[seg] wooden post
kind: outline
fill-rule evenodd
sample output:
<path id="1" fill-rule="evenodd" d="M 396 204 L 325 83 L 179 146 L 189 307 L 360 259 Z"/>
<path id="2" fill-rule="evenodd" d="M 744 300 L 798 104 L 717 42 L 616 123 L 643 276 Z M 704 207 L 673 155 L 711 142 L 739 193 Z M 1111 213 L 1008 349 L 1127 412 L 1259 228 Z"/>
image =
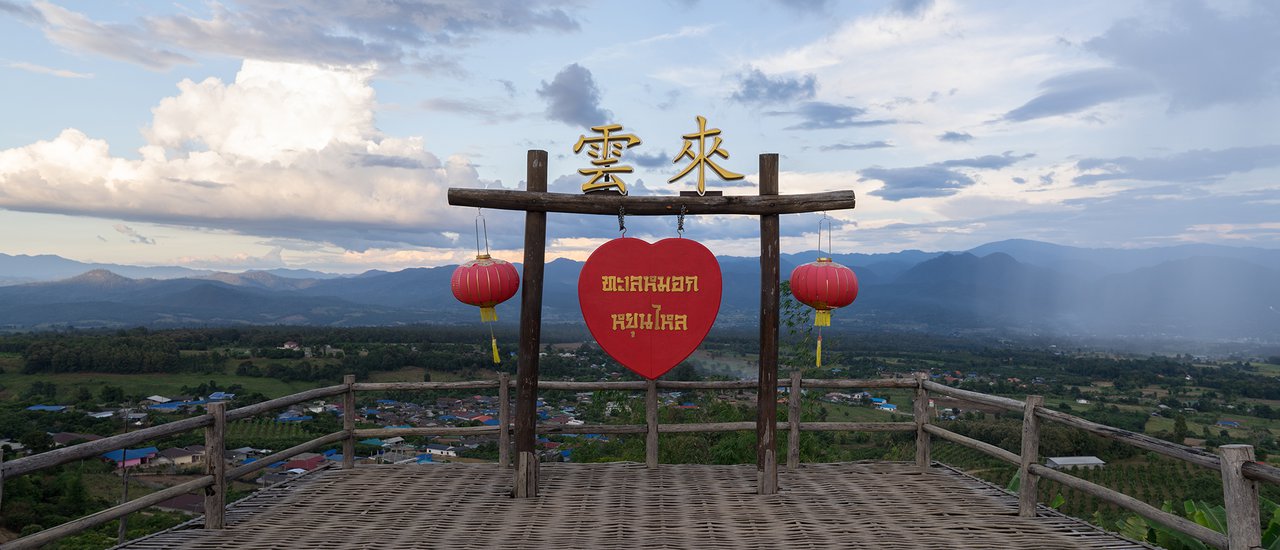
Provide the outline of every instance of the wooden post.
<path id="1" fill-rule="evenodd" d="M 534 453 L 537 415 L 536 411 L 543 281 L 545 254 L 546 226 L 546 212 L 526 211 L 520 330 L 520 341 L 517 377 L 517 399 L 515 425 L 516 448 L 519 454 L 514 495 L 518 498 L 529 498 L 537 496 L 537 458 Z M 547 192 L 547 151 L 529 150 L 527 156 L 526 192 Z"/>
<path id="2" fill-rule="evenodd" d="M 645 406 L 647 430 L 646 439 L 646 464 L 649 469 L 656 469 L 658 465 L 658 426 L 659 422 L 658 409 L 658 394 L 655 380 L 648 380 L 646 384 L 646 395 Z"/>
<path id="3" fill-rule="evenodd" d="M 776 416 L 779 331 L 780 272 L 780 247 L 779 216 L 775 214 L 765 214 L 760 217 L 761 233 L 761 252 L 760 347 L 758 365 L 757 428 L 757 460 L 760 479 L 758 486 L 759 494 L 775 494 L 777 489 L 776 465 Z M 779 193 L 778 172 L 778 153 L 768 153 L 759 155 L 759 194 L 773 196 Z"/>
<path id="4" fill-rule="evenodd" d="M 1258 483 L 1245 477 L 1241 469 L 1243 464 L 1255 461 L 1255 454 L 1252 445 L 1222 445 L 1218 449 L 1221 459 L 1221 470 L 1223 481 L 1227 526 L 1228 550 L 1247 550 L 1261 545 Z"/>
<path id="5" fill-rule="evenodd" d="M 1038 464 L 1040 421 L 1035 409 L 1043 405 L 1043 396 L 1031 395 L 1026 398 L 1022 437 L 1019 477 L 1019 517 L 1036 517 L 1038 475 L 1031 472 L 1031 465 Z"/>
<path id="6" fill-rule="evenodd" d="M 341 469 L 354 469 L 355 457 L 355 428 L 356 404 L 354 386 L 356 379 L 354 374 L 344 375 L 343 383 L 347 388 L 343 396 L 343 428 L 347 435 L 343 442 L 342 451 L 343 457 Z"/>
<path id="7" fill-rule="evenodd" d="M 517 456 L 517 465 L 515 471 L 515 485 L 514 498 L 533 498 L 537 496 L 539 465 L 537 455 L 533 452 L 519 452 Z"/>
<path id="8" fill-rule="evenodd" d="M 511 464 L 511 451 L 509 402 L 510 398 L 510 378 L 508 374 L 502 372 L 499 377 L 499 407 L 498 411 L 500 428 L 498 437 L 499 459 L 500 468 L 509 468 Z"/>
<path id="9" fill-rule="evenodd" d="M 126 504 L 129 500 L 128 481 L 128 467 L 123 464 L 126 462 L 127 448 L 121 448 L 121 458 L 122 462 L 121 466 L 123 487 L 122 492 L 121 504 Z M 118 544 L 123 544 L 127 539 L 127 534 L 128 514 L 121 516 L 118 523 L 117 536 L 117 540 Z"/>
<path id="10" fill-rule="evenodd" d="M 222 402 L 215 402 L 207 404 L 207 414 L 212 417 L 212 424 L 205 428 L 205 473 L 214 476 L 213 484 L 205 488 L 204 508 L 205 512 L 204 529 L 225 529 L 226 480 L 225 443 L 226 419 L 225 412 L 226 404 Z"/>
<path id="11" fill-rule="evenodd" d="M 775 453 L 773 449 L 768 449 L 765 454 L 766 458 L 764 465 L 764 469 L 760 472 L 759 481 L 760 485 L 759 494 L 764 495 L 771 495 L 776 494 L 778 490 L 777 477 L 777 462 Z"/>
<path id="12" fill-rule="evenodd" d="M 788 470 L 794 470 L 798 468 L 799 462 L 799 448 L 801 412 L 801 370 L 797 368 L 791 372 L 791 381 L 788 396 L 788 413 L 789 433 L 787 463 Z"/>
<path id="13" fill-rule="evenodd" d="M 928 392 L 923 383 L 928 377 L 927 373 L 918 372 L 913 374 L 917 382 L 913 407 L 914 420 L 916 425 L 916 465 L 922 470 L 928 469 L 931 465 L 931 441 L 929 433 L 924 428 L 930 423 L 929 398 Z"/>

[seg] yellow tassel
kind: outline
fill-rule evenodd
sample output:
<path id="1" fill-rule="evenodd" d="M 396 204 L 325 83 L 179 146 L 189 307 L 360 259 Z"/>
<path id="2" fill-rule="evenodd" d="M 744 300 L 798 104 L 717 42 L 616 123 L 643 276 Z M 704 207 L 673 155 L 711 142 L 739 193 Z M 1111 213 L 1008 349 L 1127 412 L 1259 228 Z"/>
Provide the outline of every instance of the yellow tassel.
<path id="1" fill-rule="evenodd" d="M 495 308 L 491 307 L 481 307 L 481 318 L 482 322 L 494 322 L 498 320 Z"/>
<path id="2" fill-rule="evenodd" d="M 821 368 L 822 364 L 822 338 L 820 334 L 817 340 L 816 361 L 816 366 Z"/>
<path id="3" fill-rule="evenodd" d="M 830 320 L 831 316 L 830 310 L 816 310 L 815 322 L 814 326 L 830 326 L 831 324 Z"/>
<path id="4" fill-rule="evenodd" d="M 498 346 L 496 342 L 496 337 L 491 337 L 493 360 L 495 364 L 501 364 L 500 357 Z"/>

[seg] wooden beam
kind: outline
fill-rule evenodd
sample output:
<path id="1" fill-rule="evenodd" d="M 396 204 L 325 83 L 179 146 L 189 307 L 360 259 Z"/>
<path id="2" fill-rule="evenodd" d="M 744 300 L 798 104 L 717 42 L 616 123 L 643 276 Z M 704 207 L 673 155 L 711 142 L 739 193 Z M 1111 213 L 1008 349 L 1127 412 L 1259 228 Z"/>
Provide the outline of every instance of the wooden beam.
<path id="1" fill-rule="evenodd" d="M 1036 408 L 1036 414 L 1041 418 L 1081 429 L 1108 439 L 1122 442 L 1146 450 L 1151 451 L 1214 470 L 1219 470 L 1221 461 L 1218 457 L 1204 451 L 1114 427 L 1096 423 L 1082 418 L 1041 406 Z"/>
<path id="2" fill-rule="evenodd" d="M 924 426 L 930 424 L 929 397 L 928 390 L 923 386 L 923 381 L 928 379 L 928 374 L 923 372 L 916 372 L 914 377 L 918 383 L 913 404 L 913 418 L 917 428 L 916 433 L 916 465 L 923 470 L 928 469 L 931 465 L 931 442 L 929 433 L 924 430 Z"/>
<path id="3" fill-rule="evenodd" d="M 325 435 L 278 452 L 249 463 L 239 466 L 227 471 L 226 475 L 228 480 L 235 480 L 262 469 L 268 468 L 271 464 L 289 459 L 300 454 L 312 451 L 322 446 L 338 442 L 349 435 L 348 434 L 345 430 Z"/>
<path id="4" fill-rule="evenodd" d="M 213 421 L 208 415 L 201 415 L 118 435 L 61 448 L 4 462 L 1 467 L 4 479 L 12 479 L 25 474 L 85 458 L 94 457 L 107 452 L 124 449 L 142 442 L 174 435 L 207 426 Z"/>
<path id="5" fill-rule="evenodd" d="M 658 397 L 657 384 L 653 379 L 646 382 L 645 410 L 647 430 L 645 447 L 647 468 L 656 469 L 658 465 L 659 425 Z"/>
<path id="6" fill-rule="evenodd" d="M 1020 456 L 994 445 L 952 432 L 933 424 L 927 424 L 922 427 L 925 432 L 956 444 L 983 452 L 1005 462 L 1016 465 L 1020 464 Z"/>
<path id="7" fill-rule="evenodd" d="M 787 463 L 788 470 L 795 470 L 799 464 L 799 449 L 801 410 L 801 370 L 797 368 L 792 371 L 788 394 L 788 417 L 789 433 Z"/>
<path id="8" fill-rule="evenodd" d="M 823 379 L 802 379 L 802 385 L 811 388 L 834 389 L 855 389 L 878 388 L 919 388 L 919 383 L 913 379 L 891 378 L 843 380 Z"/>
<path id="9" fill-rule="evenodd" d="M 205 516 L 204 529 L 225 529 L 225 512 L 227 487 L 225 449 L 226 415 L 226 404 L 221 401 L 207 404 L 207 413 L 212 419 L 211 425 L 205 428 L 205 473 L 213 477 L 213 483 L 205 488 L 204 505 Z"/>
<path id="10" fill-rule="evenodd" d="M 916 424 L 908 422 L 800 422 L 800 431 L 837 431 L 860 432 L 917 431 Z"/>
<path id="11" fill-rule="evenodd" d="M 853 209 L 856 203 L 853 190 L 791 195 L 779 195 L 775 192 L 758 196 L 745 195 L 729 196 L 625 196 L 613 194 L 573 194 L 510 190 L 451 188 L 447 191 L 449 205 L 535 212 L 551 212 L 605 215 L 617 215 L 620 207 L 625 207 L 627 215 L 647 216 L 679 214 L 682 205 L 689 215 L 717 214 L 772 215 Z"/>
<path id="12" fill-rule="evenodd" d="M 353 469 L 355 462 L 355 413 L 356 405 L 355 394 L 356 376 L 352 374 L 344 375 L 343 383 L 348 389 L 343 394 L 343 430 L 348 434 L 343 441 L 342 449 L 343 457 L 341 469 Z"/>
<path id="13" fill-rule="evenodd" d="M 511 444 L 510 431 L 511 427 L 510 410 L 510 376 L 506 373 L 501 373 L 499 379 L 499 423 L 500 429 L 498 438 L 499 456 L 499 466 L 504 469 L 509 468 L 511 464 Z"/>
<path id="14" fill-rule="evenodd" d="M 1038 464 L 1032 464 L 1029 469 L 1034 474 L 1059 483 L 1123 508 L 1127 509 L 1151 521 L 1164 525 L 1216 548 L 1226 549 L 1228 545 L 1226 535 L 1176 515 L 1165 512 L 1146 503 L 1108 488 Z"/>
<path id="15" fill-rule="evenodd" d="M 20 550 L 40 548 L 56 540 L 76 534 L 147 508 L 174 497 L 202 489 L 213 483 L 212 476 L 203 476 L 187 482 L 151 493 L 130 501 L 60 525 L 43 530 L 29 536 L 7 542 L 2 546 L 6 550 Z"/>
<path id="16" fill-rule="evenodd" d="M 757 488 L 762 495 L 775 494 L 777 489 L 776 446 L 776 419 L 779 329 L 780 277 L 780 238 L 778 213 L 761 214 L 761 254 L 760 327 L 758 369 L 757 420 L 757 461 L 760 478 Z M 779 188 L 778 177 L 778 153 L 759 155 L 759 194 L 763 197 L 777 196 Z"/>
<path id="17" fill-rule="evenodd" d="M 924 380 L 919 383 L 924 388 L 937 393 L 966 401 L 998 407 L 1008 410 L 1022 412 L 1025 406 L 1024 402 L 1014 399 L 991 395 L 955 388 L 929 380 Z"/>
<path id="18" fill-rule="evenodd" d="M 514 496 L 518 498 L 537 497 L 537 457 L 535 453 L 535 426 L 537 419 L 536 403 L 538 390 L 540 334 L 546 237 L 546 211 L 528 211 L 526 215 L 522 285 L 519 352 L 517 374 L 517 399 L 515 425 L 515 436 L 518 455 Z M 547 151 L 531 150 L 527 154 L 526 192 L 517 192 L 519 202 L 529 201 L 536 193 L 545 193 L 547 189 Z"/>
<path id="19" fill-rule="evenodd" d="M 1027 396 L 1022 433 L 1020 462 L 1019 517 L 1035 517 L 1036 513 L 1038 477 L 1030 471 L 1030 466 L 1038 463 L 1039 458 L 1040 426 L 1039 418 L 1035 413 L 1036 407 L 1042 406 L 1044 397 L 1037 395 Z"/>
<path id="20" fill-rule="evenodd" d="M 356 383 L 353 389 L 358 392 L 365 391 L 383 392 L 392 391 L 422 391 L 468 389 L 485 389 L 498 387 L 499 382 L 495 380 L 479 380 L 477 381 L 443 382 L 404 382 Z"/>
<path id="21" fill-rule="evenodd" d="M 1227 527 L 1228 546 L 1230 550 L 1248 550 L 1262 545 L 1260 526 L 1259 491 L 1257 482 L 1246 478 L 1241 470 L 1241 465 L 1255 461 L 1255 455 L 1253 446 L 1235 444 L 1219 446 L 1218 451 L 1222 459 L 1222 474 Z"/>

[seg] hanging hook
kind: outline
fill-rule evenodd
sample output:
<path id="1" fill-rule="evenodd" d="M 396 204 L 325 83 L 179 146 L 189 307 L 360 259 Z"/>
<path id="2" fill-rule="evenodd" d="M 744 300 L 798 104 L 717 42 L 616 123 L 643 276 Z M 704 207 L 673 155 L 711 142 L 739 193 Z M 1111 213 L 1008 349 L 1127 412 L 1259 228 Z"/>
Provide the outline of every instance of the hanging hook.
<path id="1" fill-rule="evenodd" d="M 677 232 L 679 238 L 683 238 L 685 216 L 687 212 L 686 206 L 682 204 L 680 207 L 680 211 L 677 218 Z"/>
<path id="2" fill-rule="evenodd" d="M 819 254 L 821 257 L 822 249 L 822 232 L 823 224 L 826 223 L 827 235 L 827 257 L 830 258 L 832 254 L 833 249 L 831 240 L 832 238 L 833 223 L 831 218 L 824 212 L 818 223 L 818 246 Z"/>
<path id="3" fill-rule="evenodd" d="M 625 219 L 625 207 L 621 206 L 620 205 L 618 213 L 618 222 L 619 230 L 622 234 L 622 238 L 626 236 Z"/>
<path id="4" fill-rule="evenodd" d="M 487 236 L 487 221 L 484 217 L 481 209 L 477 207 L 477 216 L 475 220 L 476 230 L 476 244 L 477 256 L 480 256 L 480 241 L 483 226 L 484 246 L 484 255 L 487 256 L 490 254 Z"/>

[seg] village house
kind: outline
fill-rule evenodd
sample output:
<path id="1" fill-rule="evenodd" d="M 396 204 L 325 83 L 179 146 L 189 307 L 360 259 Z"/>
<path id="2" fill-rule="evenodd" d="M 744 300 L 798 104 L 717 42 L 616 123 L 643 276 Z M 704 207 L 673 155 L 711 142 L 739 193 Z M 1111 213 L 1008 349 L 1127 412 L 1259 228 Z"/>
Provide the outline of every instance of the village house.
<path id="1" fill-rule="evenodd" d="M 204 446 L 195 445 L 190 447 L 182 448 L 175 447 L 161 450 L 152 462 L 155 465 L 170 465 L 176 468 L 188 467 L 202 463 L 204 456 Z"/>
<path id="2" fill-rule="evenodd" d="M 50 433 L 55 448 L 73 444 L 101 439 L 103 438 L 97 435 L 67 432 Z"/>
<path id="3" fill-rule="evenodd" d="M 1055 469 L 1090 469 L 1103 467 L 1107 463 L 1095 456 L 1071 456 L 1069 457 L 1052 457 L 1046 459 L 1046 466 Z"/>
<path id="4" fill-rule="evenodd" d="M 118 450 L 105 453 L 99 456 L 112 463 L 116 469 L 137 467 L 149 465 L 158 453 L 157 447 L 145 447 L 147 448 Z"/>
<path id="5" fill-rule="evenodd" d="M 451 457 L 457 457 L 457 448 L 437 443 L 427 444 L 424 449 L 426 453 L 434 456 Z"/>

